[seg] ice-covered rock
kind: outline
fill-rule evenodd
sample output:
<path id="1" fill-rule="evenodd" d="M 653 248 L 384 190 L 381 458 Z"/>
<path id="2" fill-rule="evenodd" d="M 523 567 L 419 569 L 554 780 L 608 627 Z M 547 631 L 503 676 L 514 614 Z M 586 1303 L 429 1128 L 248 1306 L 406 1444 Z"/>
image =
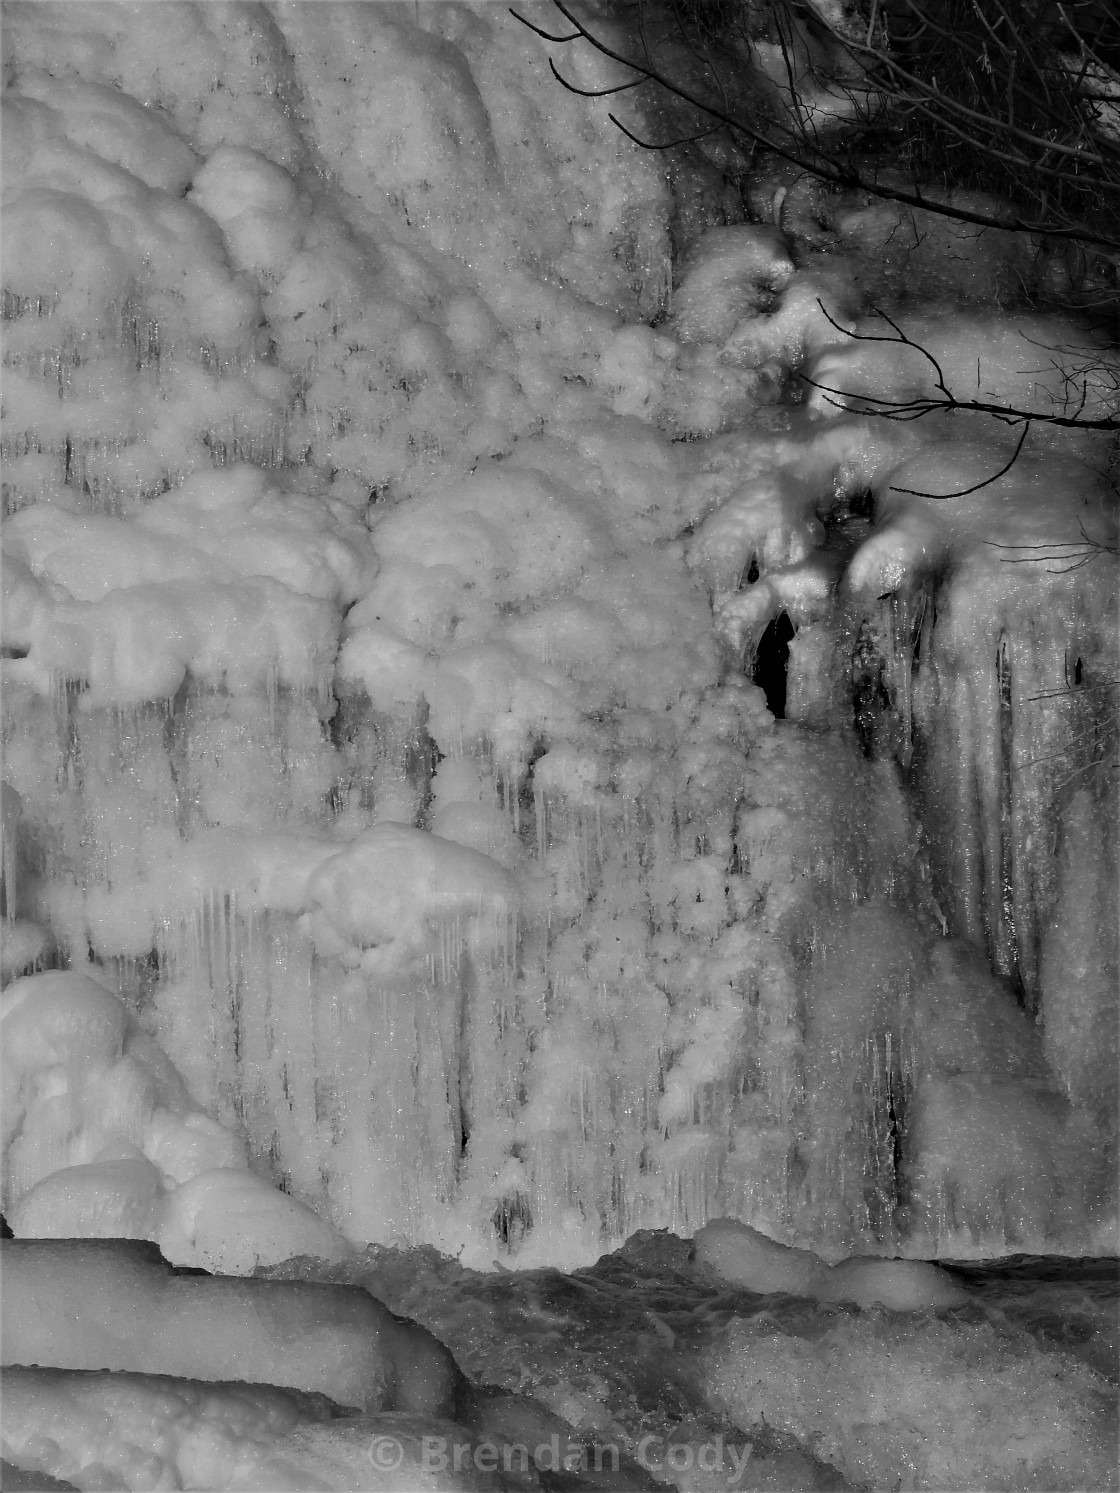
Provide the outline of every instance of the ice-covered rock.
<path id="1" fill-rule="evenodd" d="M 875 1257 L 852 1257 L 831 1265 L 813 1252 L 783 1245 L 748 1226 L 730 1218 L 712 1221 L 693 1238 L 694 1263 L 732 1283 L 761 1294 L 783 1293 L 809 1297 L 818 1301 L 849 1301 L 866 1308 L 881 1306 L 897 1311 L 939 1310 L 964 1304 L 970 1297 L 944 1269 L 924 1261 Z"/>
<path id="2" fill-rule="evenodd" d="M 424 1329 L 394 1317 L 381 1303 L 359 1288 L 254 1280 L 173 1271 L 154 1245 L 128 1240 L 9 1240 L 0 1256 L 5 1320 L 4 1363 L 76 1369 L 112 1369 L 214 1381 L 265 1382 L 324 1394 L 341 1405 L 438 1414 L 450 1408 L 461 1376 L 450 1354 Z"/>

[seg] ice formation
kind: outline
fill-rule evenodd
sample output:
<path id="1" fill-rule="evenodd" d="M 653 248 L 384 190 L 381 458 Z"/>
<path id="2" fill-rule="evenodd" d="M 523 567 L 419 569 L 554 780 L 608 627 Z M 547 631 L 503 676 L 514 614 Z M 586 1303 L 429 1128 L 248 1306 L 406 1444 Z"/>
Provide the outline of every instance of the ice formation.
<path id="1" fill-rule="evenodd" d="M 489 5 L 13 6 L 5 22 L 4 847 L 7 1098 L 4 1205 L 19 1234 L 113 1233 L 158 1240 L 172 1259 L 244 1270 L 273 1253 L 346 1251 L 346 1241 L 431 1243 L 476 1264 L 588 1261 L 641 1226 L 692 1232 L 725 1215 L 826 1257 L 1115 1248 L 1116 858 L 1111 805 L 1115 502 L 1087 438 L 1038 435 L 1002 479 L 1007 430 L 961 414 L 901 425 L 865 416 L 869 397 L 921 398 L 930 364 L 901 346 L 869 341 L 868 275 L 892 226 L 855 201 L 811 242 L 769 224 L 724 224 L 673 203 L 660 166 L 579 99 L 539 84 L 539 42 Z M 1011 399 L 1061 399 L 1074 334 L 1066 323 L 961 310 L 948 254 L 908 327 L 964 386 L 980 339 L 983 386 Z M 612 79 L 574 52 L 575 82 Z"/>
<path id="2" fill-rule="evenodd" d="M 706 1387 L 713 1402 L 741 1433 L 771 1425 L 806 1441 L 856 1485 L 968 1490 L 1109 1486 L 1116 1422 L 1103 1408 L 1099 1385 L 1075 1368 L 1069 1381 L 1063 1371 L 1046 1373 L 1039 1362 L 1025 1361 L 989 1321 L 966 1327 L 921 1313 L 902 1316 L 875 1310 L 835 1319 L 809 1340 L 792 1331 L 776 1334 L 764 1315 L 734 1322 L 724 1343 L 706 1356 Z"/>
<path id="3" fill-rule="evenodd" d="M 697 1265 L 760 1294 L 783 1292 L 822 1301 L 847 1301 L 866 1307 L 884 1306 L 896 1311 L 920 1311 L 964 1305 L 969 1296 L 946 1272 L 925 1261 L 856 1256 L 830 1265 L 813 1252 L 781 1245 L 736 1220 L 714 1220 L 698 1232 L 693 1241 Z"/>
<path id="4" fill-rule="evenodd" d="M 119 1369 L 214 1381 L 264 1382 L 323 1393 L 343 1406 L 437 1414 L 450 1409 L 459 1374 L 447 1350 L 416 1324 L 400 1322 L 368 1293 L 303 1283 L 247 1281 L 232 1277 L 174 1273 L 155 1248 L 123 1242 L 67 1239 L 44 1247 L 33 1240 L 13 1244 L 4 1254 L 5 1361 L 75 1369 Z"/>
<path id="5" fill-rule="evenodd" d="M 5 1206 L 15 1232 L 32 1238 L 83 1237 L 155 1239 L 167 1260 L 237 1275 L 301 1252 L 336 1258 L 348 1252 L 346 1241 L 328 1222 L 249 1171 L 242 1139 L 205 1114 L 191 1101 L 176 1070 L 118 997 L 84 974 L 63 972 L 23 977 L 8 987 L 1 998 Z"/>

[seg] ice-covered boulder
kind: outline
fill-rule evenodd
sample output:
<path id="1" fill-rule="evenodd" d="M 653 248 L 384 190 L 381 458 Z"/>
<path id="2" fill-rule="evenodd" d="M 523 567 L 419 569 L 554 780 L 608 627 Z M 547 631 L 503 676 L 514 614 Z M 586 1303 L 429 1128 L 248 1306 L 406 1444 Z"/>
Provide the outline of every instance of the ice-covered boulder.
<path id="1" fill-rule="evenodd" d="M 817 1301 L 852 1302 L 863 1307 L 883 1306 L 896 1311 L 940 1310 L 964 1304 L 970 1298 L 947 1271 L 924 1261 L 856 1256 L 831 1265 L 813 1252 L 782 1245 L 737 1220 L 720 1219 L 706 1225 L 693 1239 L 695 1263 L 723 1279 L 760 1294 L 784 1293 L 809 1297 Z"/>
<path id="2" fill-rule="evenodd" d="M 176 1273 L 153 1245 L 136 1240 L 6 1240 L 0 1255 L 4 1324 L 3 1363 L 75 1369 L 112 1369 L 215 1381 L 266 1382 L 324 1394 L 339 1404 L 361 1408 L 439 1413 L 450 1409 L 462 1377 L 448 1351 L 424 1329 L 397 1318 L 361 1288 Z"/>

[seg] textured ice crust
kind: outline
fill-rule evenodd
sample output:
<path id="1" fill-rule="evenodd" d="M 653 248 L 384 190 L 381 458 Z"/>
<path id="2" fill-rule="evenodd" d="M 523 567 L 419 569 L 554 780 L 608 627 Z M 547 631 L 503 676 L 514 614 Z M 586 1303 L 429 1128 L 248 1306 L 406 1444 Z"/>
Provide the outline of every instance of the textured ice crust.
<path id="1" fill-rule="evenodd" d="M 115 1486 L 142 1490 L 163 1487 L 258 1489 L 260 1493 L 316 1493 L 320 1490 L 358 1488 L 374 1493 L 395 1493 L 403 1487 L 432 1491 L 484 1486 L 471 1470 L 455 1474 L 431 1471 L 430 1437 L 470 1445 L 470 1431 L 451 1420 L 433 1415 L 375 1414 L 342 1416 L 336 1407 L 265 1384 L 219 1383 L 148 1374 L 15 1368 L 0 1373 L 5 1409 L 4 1457 L 29 1474 L 45 1474 L 79 1488 L 111 1479 Z M 382 1469 L 371 1460 L 370 1448 L 377 1443 L 401 1450 L 399 1463 Z"/>
<path id="2" fill-rule="evenodd" d="M 919 1488 L 1016 1490 L 1032 1484 L 1046 1488 L 1115 1487 L 1115 1393 L 1105 1377 L 1067 1359 L 1050 1362 L 1005 1338 L 997 1321 L 956 1321 L 929 1313 L 853 1312 L 840 1308 L 808 1338 L 791 1329 L 777 1333 L 763 1315 L 732 1323 L 724 1340 L 705 1355 L 705 1392 L 743 1434 L 769 1425 L 805 1441 L 853 1483 L 880 1487 L 901 1479 Z"/>

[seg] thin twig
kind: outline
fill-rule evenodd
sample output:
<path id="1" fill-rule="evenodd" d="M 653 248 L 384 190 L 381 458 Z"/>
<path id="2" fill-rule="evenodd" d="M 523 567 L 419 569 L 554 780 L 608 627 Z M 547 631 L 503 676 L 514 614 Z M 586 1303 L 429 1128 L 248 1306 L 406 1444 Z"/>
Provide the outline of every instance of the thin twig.
<path id="1" fill-rule="evenodd" d="M 972 494 L 996 482 L 1009 471 L 1018 459 L 1030 429 L 1029 421 L 1024 427 L 1011 457 L 1000 470 L 991 476 L 962 490 L 950 493 L 937 494 L 915 489 L 891 486 L 889 491 L 932 499 L 941 500 L 954 499 Z"/>

